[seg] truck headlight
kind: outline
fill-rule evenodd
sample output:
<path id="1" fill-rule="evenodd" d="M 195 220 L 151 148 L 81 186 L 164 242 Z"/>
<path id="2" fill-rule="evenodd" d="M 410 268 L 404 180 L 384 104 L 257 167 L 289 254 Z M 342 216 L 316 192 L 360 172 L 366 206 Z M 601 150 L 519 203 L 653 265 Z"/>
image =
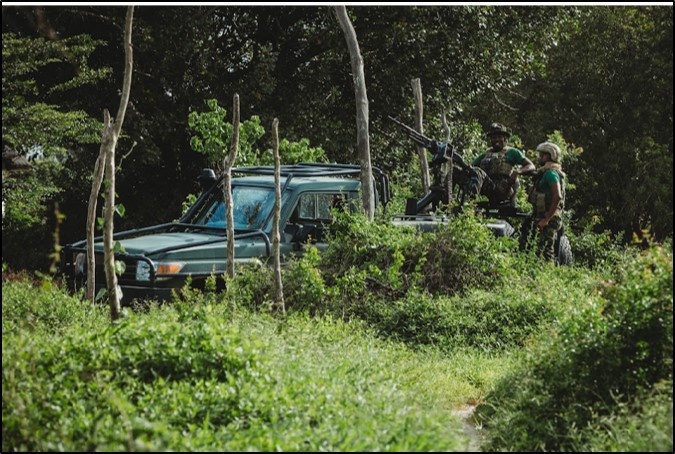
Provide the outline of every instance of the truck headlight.
<path id="1" fill-rule="evenodd" d="M 136 268 L 136 281 L 150 281 L 150 264 L 145 261 L 138 261 Z"/>

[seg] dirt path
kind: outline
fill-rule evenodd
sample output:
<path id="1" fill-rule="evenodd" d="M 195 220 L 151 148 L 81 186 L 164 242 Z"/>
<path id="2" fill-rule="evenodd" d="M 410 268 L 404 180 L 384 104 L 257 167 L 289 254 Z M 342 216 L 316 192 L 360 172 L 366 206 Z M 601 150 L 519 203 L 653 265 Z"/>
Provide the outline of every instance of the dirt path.
<path id="1" fill-rule="evenodd" d="M 466 405 L 458 409 L 452 411 L 452 414 L 458 417 L 462 422 L 462 427 L 463 431 L 470 441 L 467 448 L 467 452 L 480 452 L 483 435 L 482 428 L 475 426 L 471 417 L 476 408 L 476 405 Z"/>

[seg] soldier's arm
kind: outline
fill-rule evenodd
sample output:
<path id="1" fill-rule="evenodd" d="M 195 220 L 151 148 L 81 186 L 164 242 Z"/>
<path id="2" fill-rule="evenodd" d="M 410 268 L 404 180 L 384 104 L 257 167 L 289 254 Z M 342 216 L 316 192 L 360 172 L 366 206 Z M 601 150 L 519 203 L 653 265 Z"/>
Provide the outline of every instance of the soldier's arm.
<path id="1" fill-rule="evenodd" d="M 562 199 L 561 185 L 559 181 L 554 181 L 549 184 L 552 194 L 552 198 L 551 203 L 543 219 L 540 220 L 538 224 L 539 228 L 543 230 L 548 224 L 555 214 L 558 208 L 559 204 Z"/>

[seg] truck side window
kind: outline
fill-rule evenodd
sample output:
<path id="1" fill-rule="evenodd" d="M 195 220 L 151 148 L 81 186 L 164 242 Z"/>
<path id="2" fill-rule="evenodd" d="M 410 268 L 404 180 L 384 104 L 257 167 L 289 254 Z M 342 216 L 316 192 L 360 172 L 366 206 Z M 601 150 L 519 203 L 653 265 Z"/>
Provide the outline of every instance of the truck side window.
<path id="1" fill-rule="evenodd" d="M 303 221 L 311 221 L 319 223 L 322 222 L 326 223 L 331 221 L 331 210 L 335 208 L 340 209 L 344 209 L 346 202 L 349 198 L 347 194 L 343 193 L 306 193 L 301 195 L 298 203 L 299 209 L 299 218 Z"/>

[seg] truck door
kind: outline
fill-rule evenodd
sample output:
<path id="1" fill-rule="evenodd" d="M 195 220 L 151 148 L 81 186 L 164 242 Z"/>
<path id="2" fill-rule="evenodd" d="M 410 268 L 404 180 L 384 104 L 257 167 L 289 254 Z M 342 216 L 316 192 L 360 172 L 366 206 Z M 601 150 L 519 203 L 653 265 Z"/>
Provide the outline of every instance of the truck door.
<path id="1" fill-rule="evenodd" d="M 284 230 L 285 234 L 292 235 L 292 242 L 304 244 L 310 243 L 314 245 L 320 250 L 324 250 L 327 246 L 325 231 L 332 220 L 332 209 L 343 209 L 346 203 L 350 210 L 356 198 L 356 194 L 341 192 L 307 192 L 300 195 Z"/>

